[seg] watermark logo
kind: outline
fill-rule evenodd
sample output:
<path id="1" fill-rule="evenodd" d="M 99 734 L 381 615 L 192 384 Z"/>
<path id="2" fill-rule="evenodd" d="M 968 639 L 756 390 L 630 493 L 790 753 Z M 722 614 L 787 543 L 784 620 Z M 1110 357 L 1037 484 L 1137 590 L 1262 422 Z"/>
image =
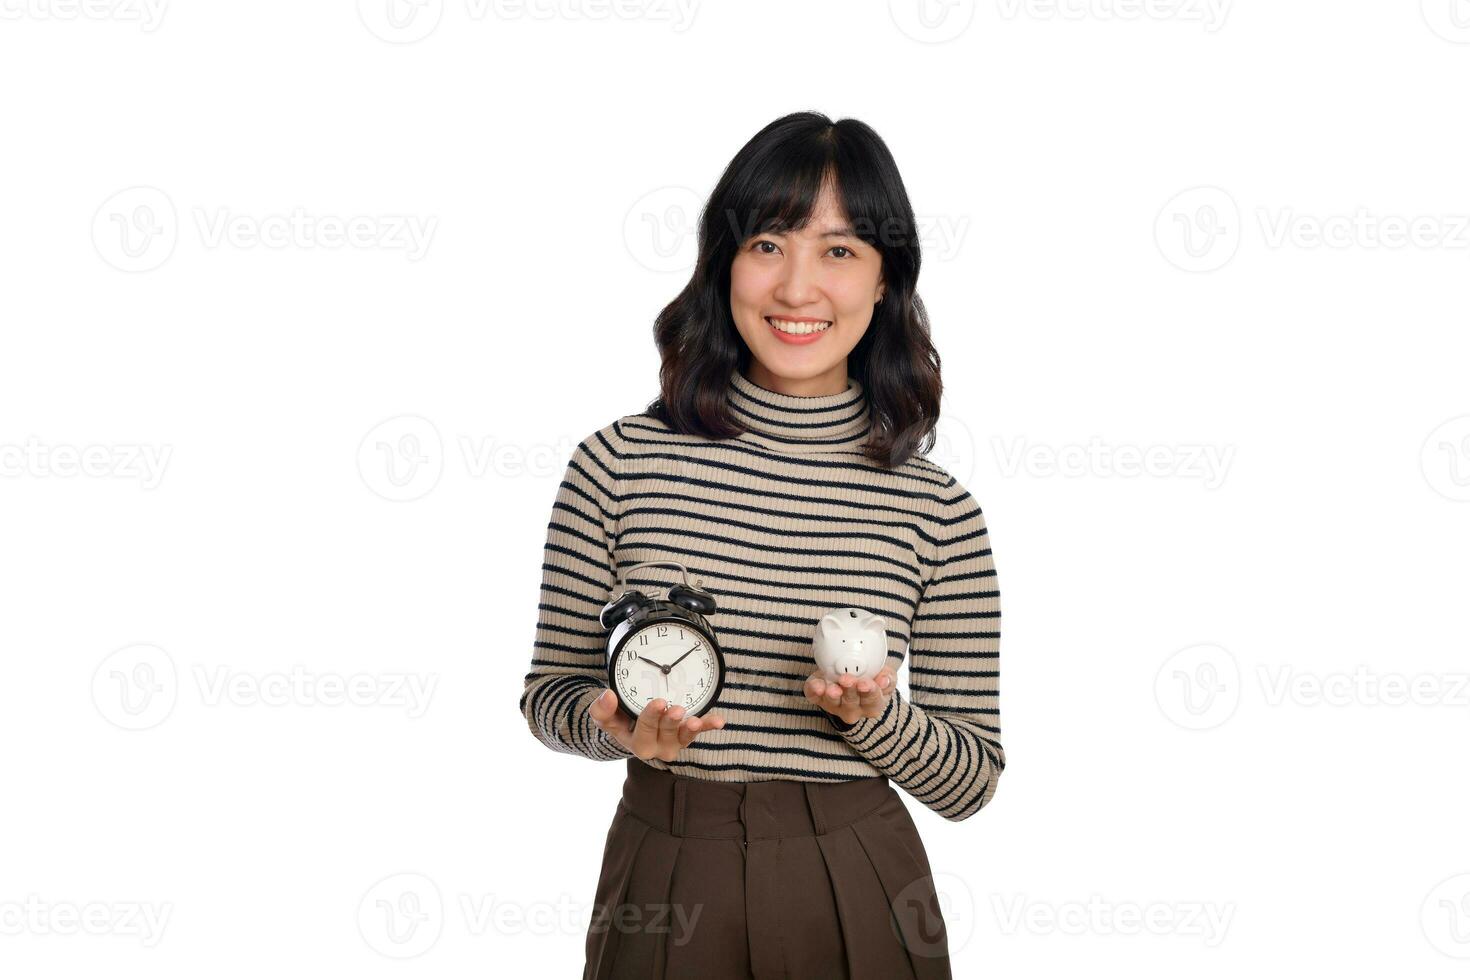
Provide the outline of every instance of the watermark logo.
<path id="1" fill-rule="evenodd" d="M 1262 665 L 1257 668 L 1259 682 L 1266 705 L 1276 708 L 1289 703 L 1300 707 L 1331 706 L 1433 706 L 1470 707 L 1470 673 L 1422 673 L 1411 675 L 1395 672 L 1379 673 L 1360 663 L 1351 672 L 1337 671 L 1322 673 L 1299 671 L 1288 665 Z"/>
<path id="2" fill-rule="evenodd" d="M 889 0 L 889 14 L 896 27 L 909 38 L 922 43 L 941 43 L 952 40 L 965 32 L 973 21 L 976 8 L 976 0 Z"/>
<path id="3" fill-rule="evenodd" d="M 140 185 L 118 191 L 99 206 L 92 220 L 92 239 L 97 252 L 107 263 L 124 272 L 140 272 L 152 270 L 163 264 L 172 254 L 177 243 L 179 231 L 177 213 L 170 197 L 158 188 Z"/>
<path id="4" fill-rule="evenodd" d="M 1042 20 L 1060 20 L 1129 21 L 1148 20 L 1200 24 L 1207 33 L 1214 33 L 1223 27 L 1229 12 L 1231 0 L 997 0 L 1002 19 L 1013 20 L 1022 16 Z"/>
<path id="5" fill-rule="evenodd" d="M 1351 214 L 1322 215 L 1302 214 L 1289 206 L 1274 209 L 1258 208 L 1258 220 L 1264 241 L 1271 249 L 1281 249 L 1289 245 L 1301 249 L 1324 247 L 1338 249 L 1396 249 L 1408 246 L 1423 249 L 1464 249 L 1470 246 L 1470 215 L 1381 215 L 1360 207 Z"/>
<path id="6" fill-rule="evenodd" d="M 1470 414 L 1444 421 L 1430 433 L 1422 446 L 1420 459 L 1423 476 L 1431 488 L 1441 495 L 1453 501 L 1470 501 Z"/>
<path id="7" fill-rule="evenodd" d="M 1241 224 L 1239 210 L 1232 196 L 1221 188 L 1212 186 L 1199 186 L 1182 191 L 1169 200 L 1160 210 L 1155 221 L 1155 241 L 1162 255 L 1176 267 L 1189 272 L 1209 272 L 1221 268 L 1233 258 L 1241 240 Z"/>
<path id="8" fill-rule="evenodd" d="M 167 0 L 0 0 L 0 20 L 47 20 L 72 21 L 80 18 L 99 21 L 135 22 L 144 33 L 151 33 L 161 25 L 165 11 Z"/>
<path id="9" fill-rule="evenodd" d="M 967 486 L 973 476 L 977 452 L 973 433 L 963 419 L 951 413 L 942 413 L 934 429 L 935 439 L 933 449 L 923 457 L 941 467 L 960 484 Z"/>
<path id="10" fill-rule="evenodd" d="M 1241 696 L 1241 679 L 1239 665 L 1231 652 L 1216 644 L 1200 644 L 1177 651 L 1162 664 L 1155 678 L 1155 699 L 1164 715 L 1183 729 L 1204 730 L 1220 726 L 1236 712 Z"/>
<path id="11" fill-rule="evenodd" d="M 287 213 L 243 214 L 224 208 L 193 207 L 189 212 L 199 247 L 209 250 L 228 248 L 243 250 L 259 248 L 308 250 L 344 248 L 403 252 L 409 262 L 426 257 L 438 225 L 438 217 L 402 214 L 356 215 L 314 214 L 299 206 Z M 92 219 L 92 240 L 98 254 L 108 265 L 125 272 L 145 272 L 158 268 L 173 255 L 184 228 L 171 197 L 159 188 L 139 185 L 115 193 L 100 205 Z"/>
<path id="12" fill-rule="evenodd" d="M 91 901 L 85 902 L 47 901 L 33 893 L 21 901 L 0 901 L 0 936 L 69 936 L 81 933 L 94 936 L 115 936 L 138 940 L 144 948 L 154 948 L 161 940 L 174 908 L 173 902 Z"/>
<path id="13" fill-rule="evenodd" d="M 438 675 L 395 672 L 343 674 L 310 671 L 298 663 L 287 670 L 260 672 L 239 671 L 228 665 L 193 664 L 190 672 L 200 704 L 206 707 L 381 707 L 400 709 L 413 720 L 426 714 L 437 686 Z M 92 698 L 100 716 L 127 731 L 156 727 L 171 715 L 182 691 L 180 675 L 170 654 L 153 644 L 136 644 L 116 651 L 104 658 L 92 675 Z"/>
<path id="14" fill-rule="evenodd" d="M 581 0 L 573 4 L 561 0 L 466 0 L 453 8 L 455 12 L 470 22 L 477 23 L 490 19 L 502 22 L 525 20 L 540 21 L 599 21 L 616 20 L 667 21 L 675 33 L 682 33 L 692 27 L 698 6 L 697 0 Z M 358 17 L 369 32 L 379 39 L 392 44 L 408 44 L 423 40 L 438 29 L 445 11 L 444 0 L 358 0 Z"/>
<path id="15" fill-rule="evenodd" d="M 411 501 L 423 497 L 437 486 L 444 467 L 443 443 L 437 428 L 430 420 L 414 415 L 403 415 L 384 421 L 368 432 L 360 443 L 357 454 L 359 474 L 367 487 L 384 499 L 397 502 Z"/>
<path id="16" fill-rule="evenodd" d="M 118 727 L 130 730 L 142 730 L 154 727 L 169 717 L 178 699 L 179 681 L 174 661 L 167 652 L 152 644 L 134 644 L 115 651 L 102 660 L 94 672 L 92 680 L 92 694 L 94 705 L 105 719 Z"/>
<path id="17" fill-rule="evenodd" d="M 444 927 L 444 904 L 437 884 L 425 875 L 405 872 L 383 878 L 368 889 L 359 903 L 357 914 L 359 932 L 369 947 L 383 956 L 395 959 L 406 959 L 419 956 L 431 949 L 439 939 Z"/>
<path id="18" fill-rule="evenodd" d="M 1421 13 L 1426 23 L 1435 34 L 1444 39 L 1453 43 L 1462 44 L 1470 43 L 1470 0 L 1421 0 Z"/>
<path id="19" fill-rule="evenodd" d="M 1223 484 L 1237 447 L 1202 444 L 1153 445 L 1107 444 L 1094 435 L 1086 445 L 1076 444 L 1057 446 L 1030 443 L 1022 437 L 1015 437 L 1008 446 L 1003 439 L 993 439 L 993 447 L 1003 476 L 1013 477 L 1023 473 L 1031 477 L 1142 477 L 1198 480 L 1205 489 L 1217 489 Z"/>
<path id="20" fill-rule="evenodd" d="M 1296 707 L 1309 709 L 1353 707 L 1374 709 L 1406 706 L 1420 708 L 1445 707 L 1460 709 L 1470 707 L 1470 674 L 1459 672 L 1417 672 L 1379 671 L 1361 663 L 1348 670 L 1319 671 L 1301 670 L 1290 664 L 1256 664 L 1254 674 L 1261 705 L 1268 708 Z M 1164 716 L 1182 728 L 1197 730 L 1216 727 L 1232 717 L 1245 693 L 1242 674 L 1233 654 L 1216 645 L 1204 644 L 1179 651 L 1164 662 L 1155 679 L 1156 699 Z"/>
<path id="21" fill-rule="evenodd" d="M 890 923 L 900 941 L 910 953 L 925 957 L 935 957 L 951 955 L 964 948 L 974 934 L 977 916 L 973 892 L 964 878 L 948 871 L 921 877 L 905 886 L 891 902 L 892 915 Z"/>
<path id="22" fill-rule="evenodd" d="M 692 189 L 680 186 L 665 186 L 648 192 L 634 202 L 625 215 L 623 229 L 625 246 L 634 260 L 650 271 L 662 273 L 681 271 L 692 266 L 697 256 L 698 236 L 698 221 L 703 203 Z"/>
<path id="23" fill-rule="evenodd" d="M 992 898 L 1001 933 L 1008 935 L 1023 933 L 1046 936 L 1058 934 L 1073 936 L 1134 935 L 1176 936 L 1200 940 L 1205 947 L 1214 948 L 1223 943 L 1236 910 L 1234 902 L 1168 901 L 1114 901 L 1093 893 L 1086 901 L 1036 901 L 1021 895 L 1008 901 L 999 896 Z"/>
<path id="24" fill-rule="evenodd" d="M 397 44 L 413 43 L 426 37 L 436 29 L 443 15 L 443 0 L 358 0 L 357 7 L 360 20 L 373 35 L 386 42 Z"/>
<path id="25" fill-rule="evenodd" d="M 1470 959 L 1470 873 L 1461 873 L 1446 879 L 1430 890 L 1422 904 L 1420 914 L 1421 927 L 1427 939 L 1435 949 L 1446 956 L 1458 959 Z"/>
<path id="26" fill-rule="evenodd" d="M 143 490 L 154 490 L 160 485 L 173 450 L 172 445 L 127 444 L 90 444 L 81 446 L 63 443 L 44 443 L 31 434 L 23 445 L 0 443 L 0 477 L 65 478 L 74 477 L 136 479 Z"/>
<path id="27" fill-rule="evenodd" d="M 520 442 L 496 439 L 492 436 L 460 434 L 449 444 L 441 437 L 437 424 L 418 415 L 402 415 L 383 421 L 370 430 L 359 444 L 357 455 L 359 474 L 365 486 L 383 499 L 397 502 L 419 500 L 437 487 L 445 470 L 453 465 L 471 478 L 534 479 L 561 478 L 578 443 L 566 436 L 551 442 Z"/>

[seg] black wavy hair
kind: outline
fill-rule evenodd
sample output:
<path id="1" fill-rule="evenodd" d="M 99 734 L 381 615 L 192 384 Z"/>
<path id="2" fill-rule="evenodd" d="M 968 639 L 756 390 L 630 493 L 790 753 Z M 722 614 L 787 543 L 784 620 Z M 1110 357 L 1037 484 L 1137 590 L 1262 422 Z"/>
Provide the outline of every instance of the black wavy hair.
<path id="1" fill-rule="evenodd" d="M 660 393 L 646 411 L 677 432 L 724 440 L 745 431 L 729 406 L 728 389 L 731 372 L 747 368 L 753 355 L 737 331 L 730 309 L 730 266 L 743 243 L 755 234 L 788 232 L 807 226 L 825 182 L 830 184 L 858 237 L 881 252 L 885 290 L 864 336 L 849 355 L 846 373 L 863 384 L 870 408 L 871 431 L 863 449 L 865 457 L 890 469 L 932 449 L 942 390 L 939 354 L 932 344 L 927 317 L 915 287 L 920 267 L 920 247 L 912 209 L 895 162 L 885 143 L 871 127 L 855 119 L 832 120 L 819 112 L 801 111 L 778 118 L 756 133 L 731 160 L 703 208 L 699 220 L 698 257 L 689 283 L 656 317 L 653 334 L 661 356 Z"/>

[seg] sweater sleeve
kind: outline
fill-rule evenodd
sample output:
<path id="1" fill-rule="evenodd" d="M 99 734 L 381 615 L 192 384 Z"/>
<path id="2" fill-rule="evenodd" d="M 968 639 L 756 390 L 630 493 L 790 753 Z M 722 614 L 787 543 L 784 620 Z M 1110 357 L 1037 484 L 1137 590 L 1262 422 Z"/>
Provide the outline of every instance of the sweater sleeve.
<path id="1" fill-rule="evenodd" d="M 627 758 L 633 754 L 600 728 L 588 714 L 588 707 L 606 686 L 606 632 L 598 617 L 616 586 L 612 553 L 616 515 L 613 508 L 617 454 L 610 439 L 616 437 L 611 426 L 588 437 L 574 449 L 552 508 L 544 546 L 538 617 L 530 669 L 519 705 L 532 734 L 550 749 L 601 761 Z"/>
<path id="2" fill-rule="evenodd" d="M 828 713 L 833 725 L 861 756 L 925 805 L 951 821 L 966 820 L 992 799 L 1006 759 L 1000 741 L 999 688 L 1000 599 L 986 523 L 980 507 L 963 487 L 954 481 L 946 492 L 952 496 L 941 508 L 936 560 L 926 581 L 910 627 L 908 699 L 896 689 L 879 718 L 865 718 L 850 726 Z"/>

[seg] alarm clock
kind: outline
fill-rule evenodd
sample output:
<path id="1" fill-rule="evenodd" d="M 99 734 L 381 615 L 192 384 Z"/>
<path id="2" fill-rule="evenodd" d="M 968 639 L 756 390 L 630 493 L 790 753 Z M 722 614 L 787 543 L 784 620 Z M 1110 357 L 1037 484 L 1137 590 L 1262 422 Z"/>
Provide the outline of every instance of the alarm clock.
<path id="1" fill-rule="evenodd" d="M 608 686 L 615 692 L 621 711 L 635 720 L 653 699 L 664 698 L 669 707 L 682 706 L 686 716 L 701 716 L 716 703 L 723 686 L 726 665 L 714 631 L 704 616 L 716 611 L 716 600 L 709 592 L 689 583 L 688 572 L 680 562 L 652 561 L 631 565 L 624 571 L 655 565 L 678 567 L 685 584 L 671 586 L 662 600 L 649 597 L 639 591 L 625 587 L 621 595 L 605 604 L 599 622 L 610 631 L 607 640 Z"/>

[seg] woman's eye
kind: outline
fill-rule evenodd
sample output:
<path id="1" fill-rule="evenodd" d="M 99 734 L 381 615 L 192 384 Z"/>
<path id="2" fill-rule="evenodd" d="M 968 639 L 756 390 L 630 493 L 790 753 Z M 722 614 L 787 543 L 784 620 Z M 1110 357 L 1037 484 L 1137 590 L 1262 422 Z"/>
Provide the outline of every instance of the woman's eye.
<path id="1" fill-rule="evenodd" d="M 842 250 L 848 254 L 844 256 L 837 256 L 840 258 L 844 258 L 849 256 L 853 254 L 851 249 L 845 246 L 838 245 L 833 247 L 833 250 Z"/>
<path id="2" fill-rule="evenodd" d="M 767 240 L 759 240 L 752 246 L 754 250 L 760 251 L 762 245 L 769 245 L 775 248 L 775 244 Z M 761 254 L 772 254 L 769 252 L 761 252 Z"/>

